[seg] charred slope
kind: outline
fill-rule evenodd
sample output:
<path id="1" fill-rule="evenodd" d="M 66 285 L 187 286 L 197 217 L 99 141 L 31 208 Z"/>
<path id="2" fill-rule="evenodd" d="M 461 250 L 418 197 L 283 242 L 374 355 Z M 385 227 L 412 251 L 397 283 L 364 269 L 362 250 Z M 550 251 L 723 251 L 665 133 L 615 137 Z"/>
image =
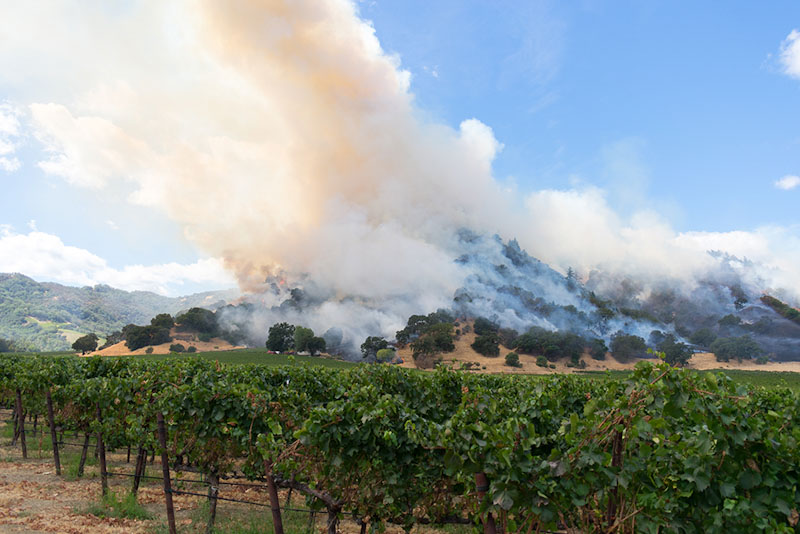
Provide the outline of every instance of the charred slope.
<path id="1" fill-rule="evenodd" d="M 706 329 L 714 337 L 752 336 L 774 360 L 799 359 L 800 328 L 760 301 L 761 288 L 741 276 L 741 265 L 732 266 L 732 258 L 718 255 L 719 268 L 704 279 L 691 285 L 677 280 L 643 281 L 594 271 L 583 284 L 570 269 L 566 276 L 522 250 L 515 240 L 504 242 L 499 236 L 489 237 L 464 230 L 458 233 L 454 262 L 460 267 L 463 277 L 451 300 L 442 306 L 420 304 L 420 295 L 405 295 L 401 290 L 391 299 L 376 300 L 364 296 L 334 295 L 305 278 L 290 288 L 280 280 L 268 280 L 263 293 L 246 297 L 243 303 L 220 310 L 221 320 L 239 339 L 255 346 L 263 346 L 269 326 L 282 321 L 309 326 L 326 338 L 329 350 L 356 359 L 360 358 L 359 346 L 367 336 L 377 335 L 392 338 L 412 314 L 426 314 L 442 307 L 456 316 L 484 317 L 504 327 L 523 332 L 534 326 L 554 330 L 573 332 L 587 338 L 609 339 L 617 332 L 636 335 L 650 341 L 670 332 L 687 341 L 699 330 Z M 694 343 L 698 349 L 707 348 L 707 339 L 702 343 Z"/>

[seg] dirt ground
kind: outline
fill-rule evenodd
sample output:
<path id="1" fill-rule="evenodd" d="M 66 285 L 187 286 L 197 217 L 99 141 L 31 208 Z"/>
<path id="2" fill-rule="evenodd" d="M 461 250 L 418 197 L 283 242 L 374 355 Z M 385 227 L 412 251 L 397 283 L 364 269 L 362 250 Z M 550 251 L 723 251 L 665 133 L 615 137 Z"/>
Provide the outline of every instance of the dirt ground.
<path id="1" fill-rule="evenodd" d="M 95 355 L 108 356 L 134 355 L 145 354 L 148 348 L 153 348 L 152 353 L 157 354 L 166 354 L 170 353 L 169 347 L 173 344 L 181 343 L 185 348 L 193 345 L 200 352 L 223 351 L 244 348 L 243 346 L 236 346 L 220 338 L 214 338 L 205 342 L 198 339 L 196 334 L 183 332 L 178 332 L 174 327 L 169 334 L 173 337 L 173 341 L 150 347 L 145 347 L 132 351 L 127 346 L 124 341 L 108 347 L 102 350 L 85 354 L 87 357 Z"/>
<path id="2" fill-rule="evenodd" d="M 138 493 L 138 502 L 151 514 L 152 519 L 142 520 L 98 517 L 89 513 L 89 506 L 100 502 L 101 486 L 98 466 L 90 459 L 80 480 L 69 476 L 70 462 L 76 463 L 80 448 L 65 446 L 62 450 L 62 477 L 56 475 L 51 451 L 40 449 L 39 443 L 49 441 L 48 433 L 41 437 L 28 435 L 28 459 L 23 459 L 20 446 L 11 447 L 6 426 L 11 414 L 10 410 L 0 410 L 0 522 L 0 533 L 125 534 L 159 534 L 167 532 L 164 491 L 160 478 L 161 468 L 158 458 L 146 467 L 146 476 L 158 476 L 159 480 L 143 480 Z M 219 497 L 258 503 L 262 506 L 218 501 L 216 532 L 225 533 L 235 524 L 237 532 L 272 533 L 267 489 L 260 487 L 240 487 L 221 484 Z M 206 501 L 205 497 L 173 495 L 178 534 L 205 532 L 206 516 L 201 508 Z M 326 534 L 326 517 L 324 513 L 316 514 L 312 524 L 307 513 L 283 512 L 284 530 L 290 534 Z M 127 450 L 107 454 L 109 473 L 133 473 L 136 451 L 132 453 L 131 463 L 126 462 Z M 120 497 L 130 491 L 132 477 L 109 477 L 110 490 Z M 207 486 L 182 482 L 173 472 L 173 488 L 203 494 L 207 491 Z M 357 534 L 361 527 L 346 516 L 340 521 L 339 530 L 342 534 Z M 427 527 L 416 526 L 411 534 L 459 534 L 460 530 L 450 529 L 446 532 Z M 304 498 L 295 493 L 289 507 L 306 509 Z M 402 534 L 402 528 L 390 524 L 385 530 L 385 534 Z M 71 444 L 82 440 L 67 433 L 63 441 Z M 200 475 L 183 473 L 182 480 L 197 480 Z M 286 490 L 280 490 L 280 502 L 285 504 L 288 495 Z M 248 482 L 242 479 L 234 482 Z"/>

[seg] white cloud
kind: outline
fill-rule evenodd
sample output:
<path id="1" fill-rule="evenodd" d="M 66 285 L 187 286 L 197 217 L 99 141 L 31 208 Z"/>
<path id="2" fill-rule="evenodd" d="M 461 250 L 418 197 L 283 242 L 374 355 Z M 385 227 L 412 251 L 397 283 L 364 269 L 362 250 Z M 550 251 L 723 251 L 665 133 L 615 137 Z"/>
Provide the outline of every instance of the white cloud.
<path id="1" fill-rule="evenodd" d="M 786 175 L 774 183 L 774 186 L 779 189 L 786 190 L 790 190 L 800 186 L 800 176 L 792 175 Z"/>
<path id="2" fill-rule="evenodd" d="M 213 258 L 199 260 L 191 264 L 170 263 L 153 265 L 131 265 L 118 269 L 109 266 L 106 260 L 84 249 L 64 244 L 60 238 L 54 235 L 34 230 L 27 234 L 16 234 L 6 225 L 0 229 L 0 272 L 19 272 L 38 280 L 52 281 L 68 285 L 89 286 L 104 284 L 127 290 L 146 290 L 165 295 L 176 296 L 186 292 L 183 287 L 190 284 L 201 284 L 222 288 L 235 286 L 235 282 L 225 270 L 221 261 Z"/>
<path id="3" fill-rule="evenodd" d="M 800 31 L 794 28 L 781 44 L 780 53 L 780 62 L 784 73 L 795 78 L 800 78 Z"/>
<path id="4" fill-rule="evenodd" d="M 21 135 L 19 118 L 20 114 L 18 110 L 10 104 L 3 101 L 0 105 L 0 168 L 10 173 L 15 171 L 20 168 L 21 164 L 18 158 L 13 156 L 19 145 Z"/>

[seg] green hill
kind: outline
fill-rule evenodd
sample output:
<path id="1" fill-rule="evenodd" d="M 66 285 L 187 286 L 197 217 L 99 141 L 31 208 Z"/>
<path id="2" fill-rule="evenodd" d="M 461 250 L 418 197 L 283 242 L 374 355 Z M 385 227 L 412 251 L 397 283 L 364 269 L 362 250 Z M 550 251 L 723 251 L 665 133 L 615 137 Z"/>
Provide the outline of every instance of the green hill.
<path id="1" fill-rule="evenodd" d="M 237 290 L 215 291 L 174 298 L 143 291 L 128 292 L 105 285 L 76 288 L 53 283 L 40 283 L 26 276 L 15 274 L 0 274 L 0 338 L 13 340 L 17 349 L 47 351 L 68 350 L 76 338 L 92 331 L 102 337 L 131 323 L 146 324 L 158 313 L 174 314 L 195 306 L 213 310 L 237 297 Z"/>

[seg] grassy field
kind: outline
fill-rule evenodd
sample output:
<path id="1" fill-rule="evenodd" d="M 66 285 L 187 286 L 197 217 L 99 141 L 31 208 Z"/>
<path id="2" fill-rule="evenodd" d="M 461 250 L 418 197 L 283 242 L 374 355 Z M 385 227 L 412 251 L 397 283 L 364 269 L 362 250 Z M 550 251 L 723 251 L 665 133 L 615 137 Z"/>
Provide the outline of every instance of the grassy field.
<path id="1" fill-rule="evenodd" d="M 765 387 L 772 387 L 779 386 L 788 387 L 794 390 L 800 390 L 800 373 L 788 372 L 760 371 L 736 370 L 715 370 L 711 371 L 693 371 L 691 372 L 705 373 L 709 372 L 718 373 L 722 373 L 730 377 L 735 382 L 752 386 Z M 613 379 L 626 378 L 632 371 L 624 371 L 618 370 L 605 372 L 593 371 L 582 372 L 579 374 L 589 377 L 607 377 Z"/>
<path id="2" fill-rule="evenodd" d="M 300 355 L 270 354 L 264 349 L 238 349 L 227 351 L 200 352 L 192 354 L 163 354 L 159 355 L 153 354 L 136 356 L 137 358 L 158 361 L 170 360 L 178 358 L 193 357 L 234 365 L 241 364 L 257 364 L 269 366 L 296 365 L 309 364 L 332 368 L 348 368 L 357 365 L 355 363 L 323 357 L 315 357 Z"/>

